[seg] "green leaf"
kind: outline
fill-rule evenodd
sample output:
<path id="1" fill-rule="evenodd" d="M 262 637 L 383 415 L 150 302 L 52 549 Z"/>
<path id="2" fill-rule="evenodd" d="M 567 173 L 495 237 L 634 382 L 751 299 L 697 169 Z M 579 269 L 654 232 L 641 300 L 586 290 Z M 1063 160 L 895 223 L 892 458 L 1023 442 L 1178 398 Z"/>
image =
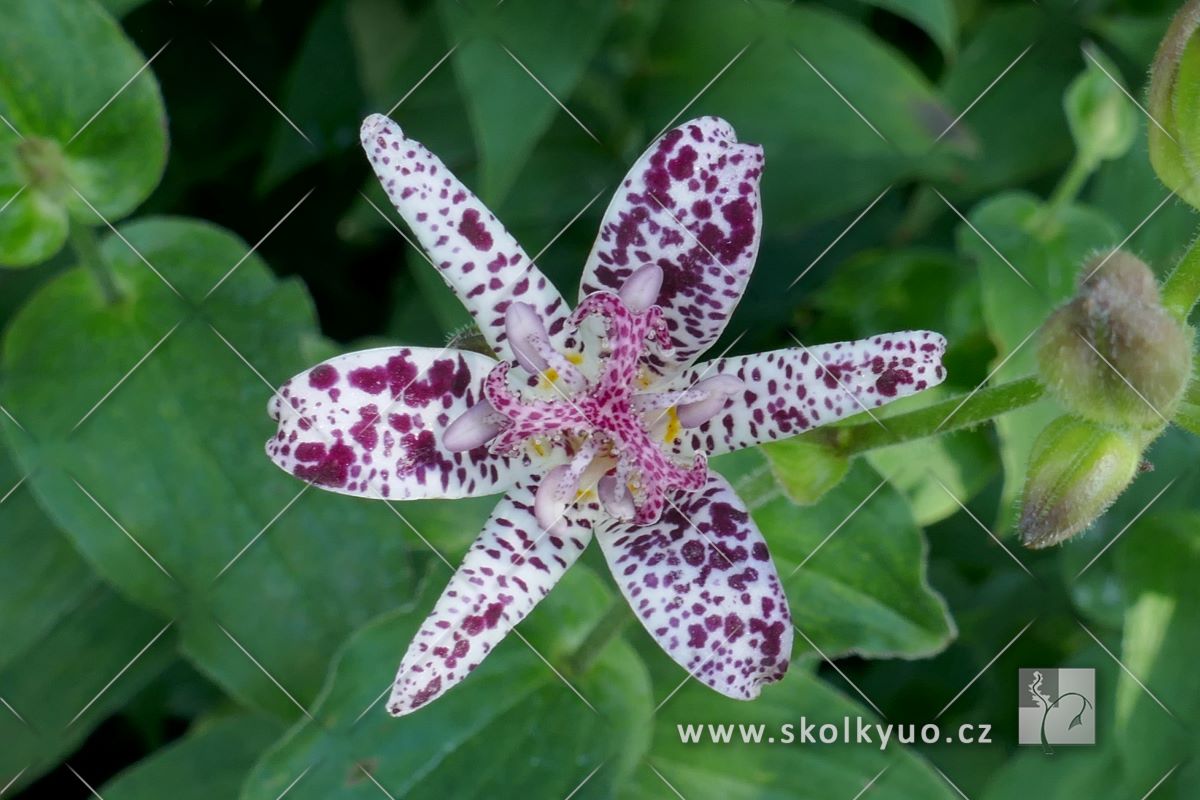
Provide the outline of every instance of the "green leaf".
<path id="1" fill-rule="evenodd" d="M 605 0 L 589 0 L 567 4 L 543 0 L 500 5 L 490 1 L 472 4 L 440 3 L 447 39 L 460 43 L 452 58 L 460 88 L 473 126 L 481 162 L 482 185 L 480 194 L 492 204 L 500 204 L 542 135 L 557 115 L 565 113 L 558 103 L 569 104 L 571 94 L 595 54 L 613 18 L 615 5 Z"/>
<path id="2" fill-rule="evenodd" d="M 850 460 L 821 444 L 796 438 L 761 445 L 761 453 L 765 457 L 773 475 L 789 500 L 799 505 L 811 505 L 840 483 L 850 469 Z"/>
<path id="3" fill-rule="evenodd" d="M 179 621 L 184 655 L 241 702 L 288 717 L 298 713 L 285 691 L 305 705 L 315 696 L 334 648 L 366 620 L 404 600 L 412 581 L 406 541 L 415 540 L 407 525 L 384 505 L 305 488 L 271 464 L 261 449 L 275 427 L 264 411 L 271 391 L 242 358 L 275 385 L 332 352 L 318 337 L 310 301 L 298 283 L 277 281 L 241 241 L 215 226 L 190 220 L 148 219 L 123 227 L 122 234 L 187 300 L 180 299 L 122 240 L 110 235 L 100 247 L 124 293 L 121 302 L 106 306 L 88 273 L 73 269 L 41 288 L 14 319 L 5 338 L 3 404 L 28 428 L 29 436 L 8 430 L 22 469 L 33 471 L 30 484 L 44 508 L 96 570 L 128 597 Z M 205 302 L 202 297 L 237 264 L 236 269 Z"/>
<path id="4" fill-rule="evenodd" d="M 864 456 L 873 467 L 908 498 L 915 522 L 922 527 L 934 524 L 961 511 L 960 503 L 965 504 L 986 485 L 996 471 L 991 445 L 984 431 L 963 430 L 955 433 L 874 450 Z"/>
<path id="5" fill-rule="evenodd" d="M 942 86 L 945 97 L 957 114 L 966 113 L 953 131 L 975 143 L 974 154 L 955 177 L 955 188 L 973 194 L 1017 183 L 1060 166 L 1071 155 L 1071 139 L 1062 110 L 1062 94 L 1079 69 L 1078 33 L 1073 26 L 1060 24 L 1054 16 L 1031 4 L 1017 4 L 990 9 L 975 21 L 974 32 L 944 76 Z"/>
<path id="6" fill-rule="evenodd" d="M 355 51 L 348 24 L 348 7 L 351 0 L 328 0 L 314 18 L 288 74 L 281 104 L 289 119 L 308 137 L 307 142 L 284 118 L 277 121 L 268 146 L 268 154 L 259 181 L 260 185 L 270 188 L 305 167 L 351 148 L 357 150 L 359 139 L 358 134 L 365 103 L 358 77 Z"/>
<path id="7" fill-rule="evenodd" d="M 67 214 L 85 225 L 101 225 L 96 212 L 113 221 L 139 206 L 159 182 L 166 160 L 166 119 L 158 86 L 145 60 L 109 15 L 92 0 L 12 0 L 5 5 L 4 25 L 0 27 L 0 63 L 7 65 L 0 77 L 0 113 L 8 124 L 0 125 L 0 204 L 11 203 L 0 217 L 0 265 L 23 266 L 46 260 L 62 247 L 68 230 Z"/>
<path id="8" fill-rule="evenodd" d="M 1003 366 L 992 376 L 995 383 L 1018 378 L 1036 371 L 1036 342 L 1029 338 L 1055 307 L 1073 294 L 1077 277 L 1086 256 L 1121 241 L 1118 227 L 1103 213 L 1077 204 L 1052 211 L 1030 194 L 1012 192 L 998 195 L 977 206 L 968 214 L 972 227 L 961 225 L 957 232 L 958 249 L 977 264 L 981 285 L 984 318 Z M 1052 400 L 1047 399 L 997 419 L 1005 481 L 1000 506 L 999 528 L 1008 529 L 1014 521 L 1018 497 L 1036 436 L 1053 419 L 1063 413 Z"/>
<path id="9" fill-rule="evenodd" d="M 1114 728 L 1118 741 L 1117 748 L 1129 789 L 1151 785 L 1174 764 L 1200 753 L 1194 733 L 1188 729 L 1188 722 L 1200 718 L 1200 673 L 1194 668 L 1200 656 L 1200 644 L 1194 635 L 1200 623 L 1200 587 L 1195 579 L 1200 569 L 1200 548 L 1195 535 L 1200 516 L 1192 511 L 1149 518 L 1131 529 L 1120 545 L 1119 565 L 1128 600 L 1120 655 L 1122 663 L 1143 685 L 1122 673 L 1117 684 Z"/>
<path id="10" fill-rule="evenodd" d="M 763 144 L 768 162 L 767 173 L 784 179 L 764 183 L 763 205 L 772 216 L 768 229 L 775 236 L 848 211 L 859 212 L 891 183 L 942 162 L 946 156 L 928 151 L 952 118 L 926 79 L 908 62 L 853 21 L 813 6 L 794 4 L 750 4 L 680 0 L 670 4 L 650 48 L 646 74 L 638 88 L 647 120 L 664 127 L 680 109 L 687 107 L 682 119 L 712 113 L 733 123 L 741 140 Z"/>
<path id="11" fill-rule="evenodd" d="M 27 720 L 25 725 L 7 709 L 0 708 L 0 780 L 6 782 L 23 769 L 20 786 L 30 782 L 77 746 L 104 717 L 123 704 L 163 668 L 171 652 L 170 635 L 158 641 L 152 649 L 70 726 L 64 727 L 161 629 L 164 622 L 122 601 L 105 588 L 36 505 L 30 491 L 4 451 L 0 450 L 0 597 L 0 615 L 4 628 L 4 645 L 0 652 L 0 697 Z"/>
<path id="12" fill-rule="evenodd" d="M 8 709 L 0 709 L 0 774 L 6 782 L 20 772 L 21 785 L 52 768 L 83 741 L 94 727 L 123 706 L 174 659 L 175 634 L 170 629 L 161 635 L 165 621 L 122 600 L 115 593 L 96 582 L 68 608 L 59 608 L 56 623 L 5 667 L 0 668 L 0 690 L 6 704 L 22 716 L 20 720 Z"/>
<path id="13" fill-rule="evenodd" d="M 269 717 L 244 714 L 238 714 L 197 724 L 184 738 L 154 753 L 121 773 L 102 787 L 99 793 L 107 800 L 148 800 L 161 797 L 168 786 L 172 800 L 207 800 L 211 798 L 235 798 L 244 780 L 261 752 L 284 732 L 279 721 Z"/>
<path id="14" fill-rule="evenodd" d="M 565 680 L 515 635 L 510 635 L 461 685 L 413 715 L 394 720 L 383 710 L 380 691 L 390 686 L 398 658 L 443 587 L 446 573 L 438 569 L 413 609 L 380 617 L 357 633 L 345 647 L 314 711 L 317 721 L 298 725 L 260 762 L 246 784 L 241 800 L 273 800 L 303 773 L 305 777 L 288 792 L 289 800 L 357 798 L 376 794 L 375 781 L 393 797 L 566 796 L 602 764 L 578 797 L 607 797 L 645 751 L 653 706 L 646 671 L 626 643 L 615 639 L 584 674 L 571 673 L 563 664 L 610 602 L 624 602 L 583 566 L 577 564 L 519 628 L 535 649 L 562 673 Z M 594 713 L 567 685 L 566 681 L 595 707 Z"/>
<path id="15" fill-rule="evenodd" d="M 957 47 L 958 19 L 957 11 L 952 0 L 859 0 L 903 17 L 924 30 L 948 59 L 953 55 Z"/>
<path id="16" fill-rule="evenodd" d="M 749 449 L 714 460 L 713 465 L 730 479 L 766 537 L 798 627 L 829 657 L 852 653 L 866 657 L 920 657 L 942 650 L 955 632 L 944 603 L 926 582 L 926 540 L 913 521 L 905 499 L 864 463 L 857 461 L 841 484 L 815 505 L 802 508 L 789 501 L 758 449 Z M 801 638 L 797 640 L 797 654 L 807 647 Z"/>
<path id="17" fill-rule="evenodd" d="M 870 744 L 807 745 L 800 742 L 802 724 L 835 724 L 840 732 L 843 719 L 849 719 L 853 737 L 858 716 L 872 724 L 879 721 L 869 710 L 839 693 L 797 664 L 781 683 L 766 688 L 760 700 L 749 704 L 728 699 L 691 680 L 659 712 L 648 757 L 630 785 L 619 796 L 625 800 L 646 800 L 680 796 L 693 800 L 782 800 L 853 798 L 871 784 L 866 794 L 874 800 L 950 800 L 959 796 L 919 756 L 893 742 L 883 751 L 876 736 Z M 734 731 L 732 744 L 681 742 L 680 726 L 709 724 L 764 728 L 762 744 L 742 744 L 739 730 Z M 785 742 L 789 728 L 794 739 Z M 775 743 L 766 742 L 768 736 L 776 737 Z"/>

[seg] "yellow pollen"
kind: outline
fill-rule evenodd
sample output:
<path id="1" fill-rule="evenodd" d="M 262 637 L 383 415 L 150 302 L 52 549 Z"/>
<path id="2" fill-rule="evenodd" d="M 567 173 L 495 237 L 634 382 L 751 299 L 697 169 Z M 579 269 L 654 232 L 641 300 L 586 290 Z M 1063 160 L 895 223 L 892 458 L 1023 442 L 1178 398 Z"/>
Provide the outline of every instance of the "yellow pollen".
<path id="1" fill-rule="evenodd" d="M 583 362 L 583 357 L 581 353 L 573 352 L 568 352 L 564 354 L 566 359 L 573 364 L 577 366 Z"/>
<path id="2" fill-rule="evenodd" d="M 530 444 L 535 451 L 539 456 L 545 456 L 546 454 L 545 449 L 539 441 L 535 440 L 530 440 Z"/>
<path id="3" fill-rule="evenodd" d="M 546 389 L 550 388 L 558 378 L 558 374 L 556 369 L 550 366 L 542 375 L 539 382 L 539 388 Z"/>
<path id="4" fill-rule="evenodd" d="M 592 498 L 595 494 L 595 490 L 589 488 L 587 489 L 578 489 L 576 492 L 576 501 Z"/>
<path id="5" fill-rule="evenodd" d="M 664 443 L 670 443 L 677 438 L 682 428 L 678 418 L 676 408 L 673 406 L 668 408 L 667 415 L 668 421 L 663 439 Z"/>

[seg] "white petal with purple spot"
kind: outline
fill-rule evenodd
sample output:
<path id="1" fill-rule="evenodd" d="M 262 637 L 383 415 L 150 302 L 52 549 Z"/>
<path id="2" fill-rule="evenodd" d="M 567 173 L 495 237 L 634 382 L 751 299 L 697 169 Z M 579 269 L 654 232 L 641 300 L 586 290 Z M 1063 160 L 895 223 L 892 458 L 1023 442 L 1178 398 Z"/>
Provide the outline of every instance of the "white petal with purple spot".
<path id="1" fill-rule="evenodd" d="M 527 465 L 489 452 L 484 446 L 461 452 L 450 452 L 442 440 L 447 426 L 480 399 L 483 379 L 496 362 L 477 353 L 414 347 L 396 347 L 355 352 L 330 359 L 286 381 L 268 403 L 268 412 L 278 423 L 278 432 L 267 442 L 267 453 L 279 467 L 326 490 L 372 498 L 402 499 L 470 497 L 502 492 L 527 471 Z"/>
<path id="2" fill-rule="evenodd" d="M 863 411 L 875 409 L 901 397 L 908 396 L 940 384 L 946 375 L 941 360 L 946 344 L 943 336 L 926 330 L 884 334 L 862 340 L 787 349 L 704 362 L 684 371 L 673 383 L 683 386 L 718 375 L 734 375 L 746 384 L 725 410 L 693 430 L 683 432 L 682 440 L 692 448 L 715 455 L 795 435 L 819 425 L 826 424 Z"/>
<path id="3" fill-rule="evenodd" d="M 522 301 L 533 306 L 553 337 L 558 336 L 570 311 L 559 292 L 530 260 L 515 239 L 473 193 L 453 175 L 445 165 L 420 143 L 408 138 L 396 123 L 379 113 L 365 119 L 361 132 L 362 144 L 377 175 L 394 206 L 409 225 L 434 264 L 474 318 L 483 336 L 503 359 L 513 358 L 505 344 L 505 310 L 512 301 Z"/>
<path id="4" fill-rule="evenodd" d="M 754 699 L 763 685 L 783 678 L 790 658 L 793 633 L 786 598 L 763 537 L 751 519 L 741 501 L 723 477 L 713 473 L 700 491 L 679 495 L 654 525 L 641 526 L 615 522 L 597 532 L 597 537 L 616 580 L 641 623 L 671 657 L 697 679 L 721 693 L 737 699 Z"/>
<path id="5" fill-rule="evenodd" d="M 642 265 L 656 264 L 664 271 L 658 296 L 675 348 L 668 356 L 653 359 L 652 366 L 660 372 L 691 362 L 716 341 L 742 295 L 757 256 L 761 223 L 759 183 L 763 166 L 763 150 L 757 145 L 738 143 L 731 125 L 717 117 L 703 117 L 680 125 L 660 137 L 633 165 L 609 206 L 581 279 L 580 298 L 599 290 L 619 290 Z"/>
<path id="6" fill-rule="evenodd" d="M 408 648 L 400 666 L 388 704 L 389 712 L 398 716 L 417 710 L 465 678 L 550 590 L 585 549 L 592 536 L 592 521 L 599 507 L 592 501 L 570 508 L 549 534 L 542 530 L 534 517 L 534 485 L 524 483 L 516 485 L 497 507 Z"/>

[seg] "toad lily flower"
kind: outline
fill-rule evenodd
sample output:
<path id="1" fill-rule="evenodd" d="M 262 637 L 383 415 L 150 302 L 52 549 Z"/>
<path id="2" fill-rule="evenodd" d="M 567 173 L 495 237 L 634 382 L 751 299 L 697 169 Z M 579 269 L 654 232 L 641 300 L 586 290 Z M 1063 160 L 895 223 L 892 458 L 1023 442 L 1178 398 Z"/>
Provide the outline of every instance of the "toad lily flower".
<path id="1" fill-rule="evenodd" d="M 728 697 L 750 699 L 786 672 L 793 637 L 788 605 L 762 535 L 726 480 L 707 468 L 706 457 L 789 436 L 940 383 L 944 340 L 933 332 L 914 332 L 695 363 L 722 333 L 750 277 L 759 243 L 762 148 L 738 142 L 728 123 L 708 116 L 669 130 L 635 163 L 610 205 L 585 268 L 574 312 L 487 208 L 433 155 L 383 115 L 373 115 L 362 126 L 362 143 L 388 195 L 499 358 L 447 348 L 397 347 L 350 353 L 319 364 L 285 383 L 269 406 L 280 427 L 266 449 L 277 465 L 300 478 L 338 493 L 395 500 L 468 497 L 506 492 L 405 654 L 387 707 L 395 716 L 412 712 L 463 680 L 554 585 L 595 536 L 635 615 L 670 656 L 699 680 Z"/>

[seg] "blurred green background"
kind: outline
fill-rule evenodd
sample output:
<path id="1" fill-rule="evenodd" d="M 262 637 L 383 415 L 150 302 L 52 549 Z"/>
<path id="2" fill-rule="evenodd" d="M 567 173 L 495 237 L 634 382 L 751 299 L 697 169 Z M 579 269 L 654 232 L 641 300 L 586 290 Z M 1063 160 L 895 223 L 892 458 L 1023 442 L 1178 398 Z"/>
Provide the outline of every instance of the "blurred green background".
<path id="1" fill-rule="evenodd" d="M 727 700 L 690 681 L 633 625 L 588 666 L 570 656 L 617 593 L 595 548 L 519 630 L 573 687 L 513 636 L 463 685 L 416 715 L 393 721 L 377 706 L 411 634 L 450 574 L 430 546 L 456 561 L 488 515 L 490 500 L 388 506 L 308 491 L 264 458 L 269 388 L 325 356 L 377 343 L 439 344 L 468 318 L 399 228 L 357 145 L 364 114 L 387 111 L 480 194 L 566 293 L 572 293 L 606 204 L 626 168 L 664 126 L 714 113 L 765 149 L 763 243 L 754 279 L 722 343 L 739 353 L 920 327 L 947 335 L 949 379 L 936 395 L 906 400 L 908 409 L 1034 370 L 1028 336 L 1070 289 L 1085 256 L 1123 243 L 1163 274 L 1192 239 L 1196 219 L 1153 177 L 1140 98 L 1156 45 L 1177 4 L 1150 0 L 834 0 L 786 3 L 764 0 L 188 2 L 184 0 L 0 0 L 0 260 L 23 266 L 0 270 L 0 425 L 0 797 L 61 798 L 623 797 L 744 798 L 1191 798 L 1199 796 L 1200 630 L 1200 448 L 1194 435 L 1171 428 L 1148 453 L 1146 471 L 1089 534 L 1052 551 L 1023 551 L 1010 530 L 1033 436 L 1060 411 L 1049 399 L 972 430 L 877 451 L 832 468 L 802 445 L 733 455 L 717 462 L 750 504 L 784 575 L 799 635 L 790 677 L 749 705 Z M 860 713 L 898 723 L 991 724 L 991 745 L 681 745 L 675 723 L 837 721 Z M 1018 667 L 1095 667 L 1098 745 L 1056 751 L 1016 747 Z M 1138 131 L 1120 157 L 1083 169 L 1063 101 L 1068 84 L 1086 72 Z M 110 303 L 81 260 L 108 263 L 120 299 Z"/>

